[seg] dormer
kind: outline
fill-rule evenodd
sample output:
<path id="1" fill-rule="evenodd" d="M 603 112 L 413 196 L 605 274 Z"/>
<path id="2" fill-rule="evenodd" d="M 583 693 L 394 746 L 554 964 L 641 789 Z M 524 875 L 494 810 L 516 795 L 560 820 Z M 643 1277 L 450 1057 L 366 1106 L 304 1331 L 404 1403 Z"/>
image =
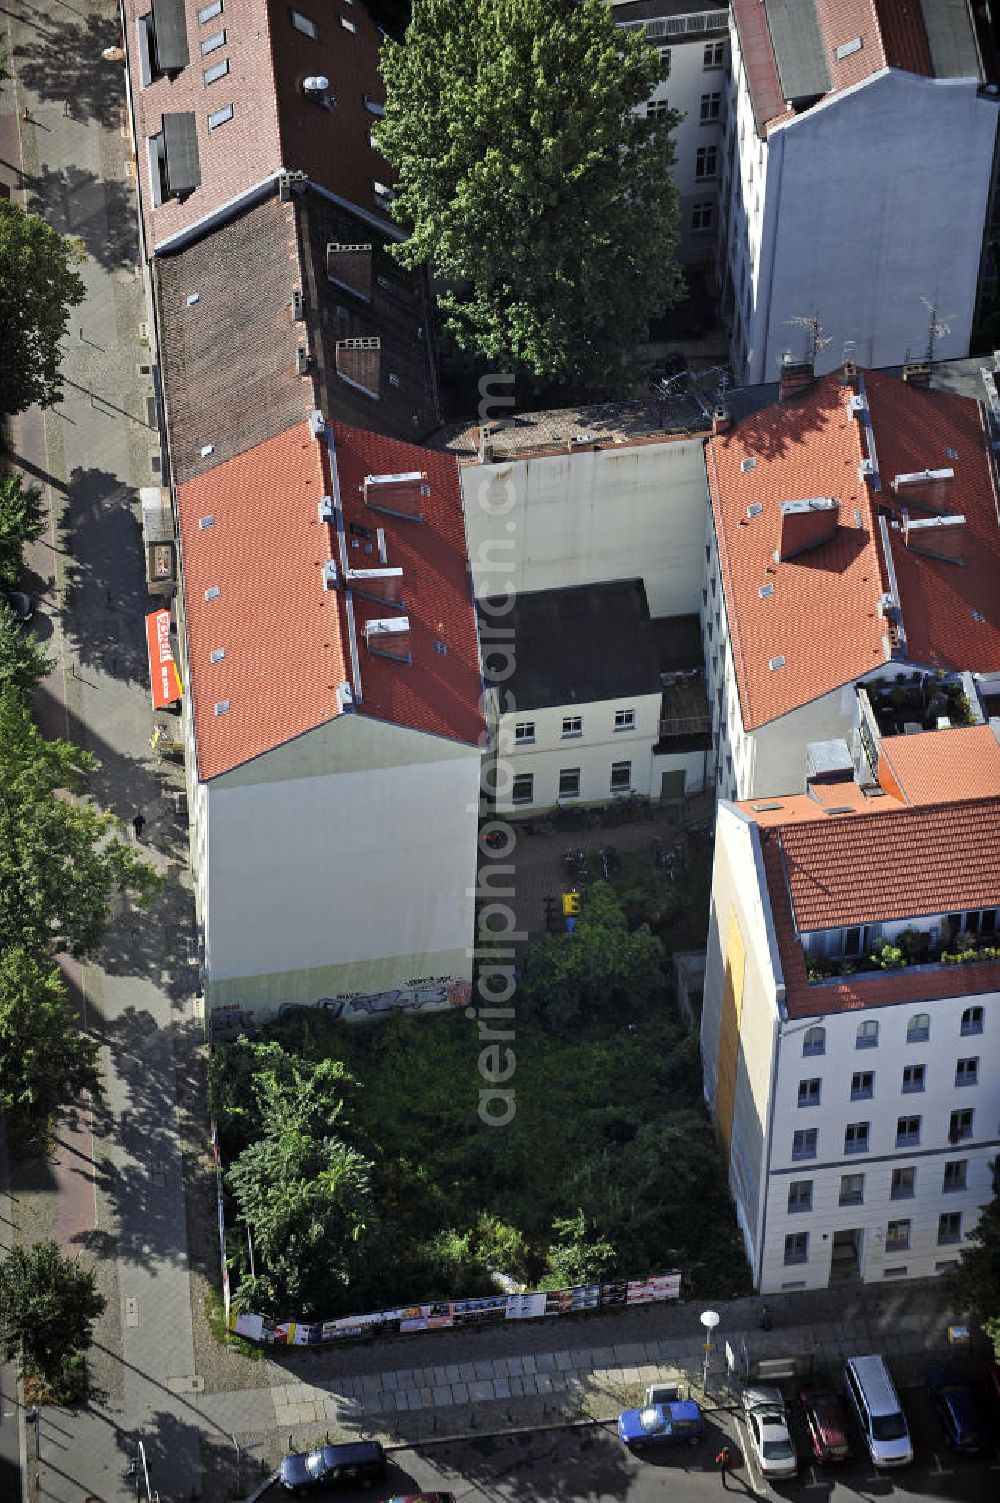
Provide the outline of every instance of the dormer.
<path id="1" fill-rule="evenodd" d="M 347 586 L 361 596 L 381 604 L 389 605 L 399 609 L 405 609 L 403 590 L 403 568 L 386 566 L 370 568 L 349 568 L 346 573 Z"/>
<path id="2" fill-rule="evenodd" d="M 423 520 L 423 500 L 430 495 L 427 473 L 415 471 L 365 476 L 364 485 L 364 498 L 366 505 L 389 514 L 413 520 Z"/>
<path id="3" fill-rule="evenodd" d="M 944 468 L 896 475 L 892 482 L 892 490 L 902 504 L 939 513 L 950 512 L 953 503 L 952 486 L 954 479 L 954 468 Z"/>
<path id="4" fill-rule="evenodd" d="M 409 618 L 405 615 L 372 619 L 365 622 L 363 628 L 364 639 L 369 652 L 373 655 L 408 664 L 412 663 L 410 628 Z"/>
<path id="5" fill-rule="evenodd" d="M 803 500 L 782 502 L 780 509 L 781 530 L 779 548 L 779 558 L 783 562 L 824 544 L 835 536 L 839 522 L 839 501 L 834 498 L 814 498 Z"/>

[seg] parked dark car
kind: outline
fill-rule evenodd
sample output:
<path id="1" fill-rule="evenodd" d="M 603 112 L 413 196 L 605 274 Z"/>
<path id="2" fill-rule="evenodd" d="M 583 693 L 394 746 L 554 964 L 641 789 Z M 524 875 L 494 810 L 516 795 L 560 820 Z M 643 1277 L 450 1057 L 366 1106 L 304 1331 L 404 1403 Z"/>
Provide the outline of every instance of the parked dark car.
<path id="1" fill-rule="evenodd" d="M 845 1460 L 850 1454 L 846 1418 L 840 1398 L 831 1388 L 823 1386 L 811 1386 L 800 1389 L 799 1398 L 803 1408 L 807 1430 L 814 1455 L 822 1463 Z"/>
<path id="2" fill-rule="evenodd" d="M 973 1384 L 963 1376 L 945 1368 L 931 1369 L 927 1376 L 927 1388 L 943 1428 L 947 1442 L 954 1449 L 965 1452 L 977 1452 L 987 1449 L 989 1442 L 989 1432 L 980 1398 Z"/>
<path id="3" fill-rule="evenodd" d="M 369 1485 L 382 1478 L 386 1469 L 386 1455 L 380 1443 L 373 1441 L 358 1441 L 342 1444 L 326 1445 L 309 1452 L 289 1455 L 282 1460 L 279 1471 L 279 1483 L 284 1490 L 300 1496 L 306 1496 L 344 1485 Z"/>

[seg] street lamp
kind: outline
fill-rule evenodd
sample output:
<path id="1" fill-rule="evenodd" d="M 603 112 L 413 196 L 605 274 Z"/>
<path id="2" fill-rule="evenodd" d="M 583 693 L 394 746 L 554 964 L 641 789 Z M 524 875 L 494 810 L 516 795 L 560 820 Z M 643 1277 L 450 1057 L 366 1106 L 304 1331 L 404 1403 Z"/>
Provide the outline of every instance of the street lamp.
<path id="1" fill-rule="evenodd" d="M 701 1323 L 705 1329 L 706 1335 L 704 1346 L 703 1377 L 703 1391 L 707 1392 L 707 1386 L 710 1357 L 713 1346 L 713 1333 L 720 1321 L 720 1316 L 715 1310 L 707 1310 L 702 1312 L 699 1318 Z"/>

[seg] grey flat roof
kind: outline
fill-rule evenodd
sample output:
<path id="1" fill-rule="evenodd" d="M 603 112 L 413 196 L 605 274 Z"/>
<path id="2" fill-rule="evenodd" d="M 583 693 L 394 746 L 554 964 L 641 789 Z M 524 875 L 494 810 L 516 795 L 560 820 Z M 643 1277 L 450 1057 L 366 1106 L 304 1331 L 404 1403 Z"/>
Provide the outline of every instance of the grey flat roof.
<path id="1" fill-rule="evenodd" d="M 982 78 L 982 70 L 974 28 L 967 0 L 920 0 L 920 8 L 923 18 L 935 74 L 939 78 Z"/>
<path id="2" fill-rule="evenodd" d="M 763 0 L 782 91 L 785 99 L 792 102 L 825 94 L 831 89 L 831 79 L 827 62 L 825 45 L 814 0 Z"/>
<path id="3" fill-rule="evenodd" d="M 514 629 L 515 672 L 504 686 L 512 695 L 518 711 L 613 700 L 627 708 L 632 697 L 660 692 L 658 653 L 642 580 L 633 579 L 519 594 L 512 610 L 502 616 L 482 615 L 483 623 Z M 483 651 L 487 656 L 490 638 L 484 636 Z"/>

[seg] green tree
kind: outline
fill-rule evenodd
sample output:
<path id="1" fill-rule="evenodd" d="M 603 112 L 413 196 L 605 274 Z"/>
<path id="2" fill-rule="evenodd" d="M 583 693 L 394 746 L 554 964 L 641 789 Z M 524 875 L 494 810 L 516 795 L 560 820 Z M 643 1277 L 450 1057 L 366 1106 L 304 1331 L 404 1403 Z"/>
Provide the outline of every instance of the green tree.
<path id="1" fill-rule="evenodd" d="M 644 335 L 648 319 L 674 302 L 683 285 L 675 263 L 678 197 L 671 175 L 673 114 L 657 120 L 633 113 L 647 99 L 662 73 L 657 55 L 640 31 L 621 31 L 604 0 L 416 0 L 404 45 L 387 41 L 381 58 L 388 100 L 377 143 L 398 173 L 392 212 L 411 232 L 396 254 L 409 267 L 427 262 L 448 285 L 439 302 L 455 342 L 504 370 L 519 369 L 552 380 L 606 390 L 620 373 L 622 357 Z"/>
<path id="2" fill-rule="evenodd" d="M 84 1090 L 99 1095 L 102 1089 L 97 1062 L 99 1046 L 91 1036 L 80 1031 L 57 966 L 44 966 L 18 946 L 0 955 L 0 1112 L 20 1111 L 34 1124 L 45 1122 L 56 1110 L 75 1101 Z"/>
<path id="3" fill-rule="evenodd" d="M 984 1208 L 978 1222 L 969 1235 L 959 1257 L 958 1267 L 948 1275 L 950 1293 L 959 1308 L 979 1322 L 993 1343 L 996 1356 L 1000 1361 L 1000 1160 L 995 1160 L 992 1166 L 995 1195 L 991 1203 Z"/>
<path id="4" fill-rule="evenodd" d="M 25 630 L 13 611 L 4 600 L 0 599 L 0 692 L 10 687 L 23 697 L 30 697 L 40 682 L 52 671 L 53 660 L 42 650 L 33 634 Z"/>
<path id="5" fill-rule="evenodd" d="M 0 199 L 0 351 L 0 413 L 15 414 L 37 403 L 46 407 L 60 401 L 62 390 L 60 341 L 66 333 L 70 308 L 83 302 L 87 291 L 76 268 L 86 259 L 82 243 L 57 232 L 39 215 L 26 213 L 13 202 Z"/>
<path id="6" fill-rule="evenodd" d="M 121 826 L 116 818 L 74 797 L 94 760 L 80 748 L 60 740 L 46 740 L 35 725 L 24 699 L 9 687 L 0 693 L 0 952 L 19 946 L 42 961 L 62 949 L 83 957 L 95 951 L 110 916 L 111 895 L 121 891 L 146 905 L 162 884 L 154 868 L 114 835 Z"/>
<path id="7" fill-rule="evenodd" d="M 582 1018 L 613 1017 L 624 1009 L 638 1010 L 647 1005 L 663 988 L 662 944 L 644 925 L 630 933 L 620 904 L 610 884 L 599 882 L 585 892 L 581 915 L 572 934 L 548 935 L 529 946 L 522 990 L 527 1001 L 537 1006 L 547 1028 L 560 1031 Z"/>
<path id="8" fill-rule="evenodd" d="M 107 1303 L 96 1287 L 95 1274 L 75 1260 L 63 1257 L 54 1241 L 44 1241 L 27 1248 L 15 1247 L 0 1264 L 0 1342 L 7 1358 L 17 1357 L 23 1375 L 37 1374 L 59 1391 L 72 1357 L 87 1350 L 92 1341 L 92 1324 L 103 1312 Z"/>
<path id="9" fill-rule="evenodd" d="M 27 544 L 39 540 L 45 529 L 46 522 L 40 489 L 33 485 L 25 485 L 18 474 L 2 474 L 0 478 L 0 582 L 12 586 L 18 585 L 23 569 L 23 550 Z"/>
<path id="10" fill-rule="evenodd" d="M 563 1288 L 604 1281 L 621 1271 L 621 1258 L 611 1242 L 597 1234 L 588 1222 L 583 1210 L 578 1208 L 572 1216 L 554 1219 L 553 1226 L 555 1240 L 549 1248 L 547 1258 L 547 1274 L 544 1282 L 548 1287 Z"/>

